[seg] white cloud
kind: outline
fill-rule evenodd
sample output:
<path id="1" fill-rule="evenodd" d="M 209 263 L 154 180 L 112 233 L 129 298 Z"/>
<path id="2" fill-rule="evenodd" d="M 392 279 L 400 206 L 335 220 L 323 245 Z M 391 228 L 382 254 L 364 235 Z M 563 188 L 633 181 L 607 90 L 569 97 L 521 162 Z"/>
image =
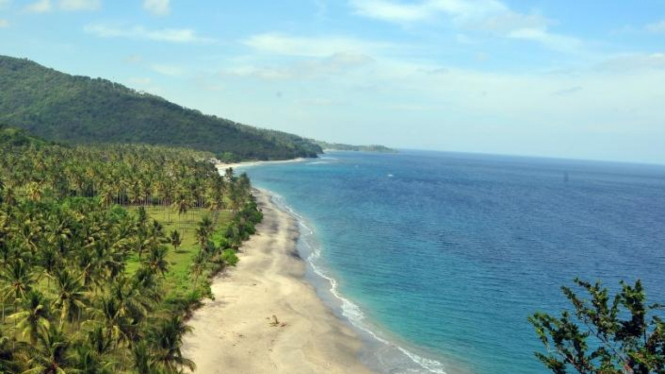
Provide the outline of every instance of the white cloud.
<path id="1" fill-rule="evenodd" d="M 6 28 L 10 26 L 10 25 L 9 21 L 8 21 L 4 19 L 0 19 L 0 28 Z"/>
<path id="2" fill-rule="evenodd" d="M 656 53 L 652 54 L 627 54 L 619 55 L 609 58 L 598 66 L 597 69 L 606 71 L 619 72 L 631 72 L 643 70 L 665 70 L 665 53 Z"/>
<path id="3" fill-rule="evenodd" d="M 221 71 L 223 74 L 244 77 L 250 77 L 262 80 L 272 81 L 283 80 L 293 80 L 312 79 L 322 77 L 327 77 L 347 73 L 357 68 L 373 64 L 375 60 L 366 55 L 356 53 L 344 52 L 334 54 L 324 58 L 315 58 L 290 64 L 280 66 L 258 67 L 250 65 L 246 65 Z"/>
<path id="4" fill-rule="evenodd" d="M 175 77 L 181 76 L 185 74 L 185 70 L 183 68 L 176 66 L 164 64 L 155 64 L 151 66 L 152 70 L 160 74 L 168 76 Z"/>
<path id="5" fill-rule="evenodd" d="M 96 10 L 101 7 L 101 0 L 59 0 L 57 3 L 57 9 L 64 11 L 87 11 Z M 52 11 L 56 9 L 56 7 L 53 0 L 38 0 L 27 6 L 26 6 L 25 10 L 32 13 L 44 13 Z"/>
<path id="6" fill-rule="evenodd" d="M 370 42 L 353 38 L 332 36 L 316 37 L 296 37 L 273 33 L 267 33 L 253 36 L 243 41 L 244 44 L 260 52 L 285 55 L 296 56 L 324 57 L 333 55 L 337 53 L 357 53 L 366 54 L 376 51 L 391 48 L 393 45 L 386 43 Z"/>
<path id="7" fill-rule="evenodd" d="M 27 12 L 38 13 L 43 13 L 51 11 L 53 7 L 51 1 L 49 0 L 39 0 L 29 5 L 25 8 Z"/>
<path id="8" fill-rule="evenodd" d="M 415 3 L 405 3 L 387 0 L 351 0 L 350 3 L 356 14 L 368 17 L 391 22 L 413 22 L 431 19 L 442 13 L 452 17 L 456 22 L 470 22 L 474 20 L 484 19 L 487 16 L 508 11 L 508 8 L 500 2 L 495 0 L 477 0 L 473 1 L 465 0 L 426 0 Z"/>
<path id="9" fill-rule="evenodd" d="M 198 36 L 195 30 L 189 29 L 161 29 L 151 30 L 141 26 L 137 26 L 125 28 L 121 27 L 117 27 L 101 24 L 92 24 L 85 27 L 86 32 L 100 37 L 107 38 L 119 37 L 126 38 L 147 40 L 185 44 L 205 44 L 214 42 L 213 39 Z"/>
<path id="10" fill-rule="evenodd" d="M 554 24 L 554 22 L 538 14 L 523 14 L 508 10 L 504 10 L 497 14 L 489 16 L 480 22 L 480 27 L 485 30 L 501 34 L 505 34 L 522 29 L 545 29 L 550 25 Z"/>
<path id="11" fill-rule="evenodd" d="M 352 0 L 351 4 L 354 8 L 356 14 L 368 17 L 391 22 L 412 22 L 425 20 L 433 16 L 432 9 L 425 4 L 406 4 L 390 2 L 382 0 Z"/>
<path id="12" fill-rule="evenodd" d="M 159 16 L 167 16 L 170 12 L 170 0 L 144 0 L 143 5 L 144 9 L 153 14 Z"/>
<path id="13" fill-rule="evenodd" d="M 646 26 L 646 30 L 653 33 L 665 33 L 665 18 L 664 20 L 654 23 L 650 24 Z"/>
<path id="14" fill-rule="evenodd" d="M 98 10 L 101 6 L 101 0 L 60 0 L 59 5 L 60 9 L 67 11 L 74 11 L 93 10 Z"/>
<path id="15" fill-rule="evenodd" d="M 549 27 L 556 23 L 537 13 L 523 14 L 512 10 L 506 5 L 496 0 L 422 0 L 416 3 L 405 3 L 388 0 L 350 0 L 350 4 L 354 11 L 358 15 L 390 22 L 401 23 L 414 23 L 424 21 L 433 20 L 442 15 L 448 17 L 452 26 L 464 31 L 475 31 L 488 33 L 500 37 L 533 41 L 555 50 L 563 52 L 575 52 L 583 45 L 582 41 L 574 37 L 562 35 L 549 31 Z M 468 36 L 459 39 L 461 43 L 467 44 Z"/>
<path id="16" fill-rule="evenodd" d="M 583 45 L 582 41 L 576 38 L 557 34 L 551 33 L 544 29 L 536 28 L 526 28 L 524 29 L 520 29 L 514 30 L 507 34 L 509 38 L 525 40 L 537 42 L 551 49 L 562 52 L 569 52 L 573 53 L 579 50 Z"/>

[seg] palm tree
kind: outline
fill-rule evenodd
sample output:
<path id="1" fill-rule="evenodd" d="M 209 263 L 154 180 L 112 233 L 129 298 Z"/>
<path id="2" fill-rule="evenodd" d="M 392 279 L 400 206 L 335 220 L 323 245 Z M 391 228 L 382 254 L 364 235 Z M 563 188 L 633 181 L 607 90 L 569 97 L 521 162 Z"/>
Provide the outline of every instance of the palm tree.
<path id="1" fill-rule="evenodd" d="M 123 341 L 124 341 L 128 338 L 124 332 L 123 326 L 125 323 L 122 313 L 120 301 L 113 297 L 107 296 L 102 296 L 99 300 L 95 313 L 99 316 L 102 321 L 106 337 L 117 346 Z"/>
<path id="2" fill-rule="evenodd" d="M 208 216 L 204 216 L 199 223 L 196 231 L 197 239 L 201 247 L 204 248 L 206 244 L 213 232 L 214 228 L 213 223 Z"/>
<path id="3" fill-rule="evenodd" d="M 20 299 L 24 298 L 27 292 L 30 291 L 34 280 L 32 273 L 30 273 L 29 267 L 20 259 L 16 259 L 8 266 L 3 267 L 0 277 L 7 285 L 2 290 L 2 316 L 4 321 L 5 306 L 4 301 L 8 299 L 14 301 L 15 306 Z"/>
<path id="4" fill-rule="evenodd" d="M 90 347 L 96 354 L 102 356 L 111 353 L 113 348 L 113 341 L 109 339 L 109 338 L 101 325 L 95 325 L 91 330 L 87 332 L 86 340 Z"/>
<path id="5" fill-rule="evenodd" d="M 112 186 L 107 186 L 102 189 L 100 196 L 100 201 L 105 207 L 109 207 L 113 202 L 115 194 L 115 193 Z"/>
<path id="6" fill-rule="evenodd" d="M 73 355 L 72 354 L 71 362 L 72 366 L 76 368 L 74 373 L 81 374 L 103 374 L 112 373 L 112 369 L 113 363 L 109 361 L 105 361 L 103 356 L 101 356 L 87 344 L 84 343 L 77 346 Z"/>
<path id="7" fill-rule="evenodd" d="M 155 374 L 156 370 L 155 370 L 153 362 L 154 360 L 147 345 L 145 341 L 139 341 L 132 349 L 133 368 L 137 374 Z"/>
<path id="8" fill-rule="evenodd" d="M 178 247 L 182 244 L 182 242 L 180 234 L 177 230 L 174 230 L 170 233 L 169 238 L 170 243 L 173 247 L 175 252 L 177 252 Z"/>
<path id="9" fill-rule="evenodd" d="M 29 200 L 34 202 L 42 200 L 41 199 L 43 194 L 42 187 L 36 182 L 32 182 L 27 185 L 26 189 L 27 195 Z"/>
<path id="10" fill-rule="evenodd" d="M 192 264 L 192 271 L 195 276 L 194 288 L 195 290 L 198 284 L 198 279 L 201 274 L 205 271 L 208 259 L 207 253 L 202 249 L 201 249 L 194 258 Z"/>
<path id="11" fill-rule="evenodd" d="M 2 199 L 4 203 L 8 206 L 12 206 L 17 203 L 16 202 L 16 197 L 15 192 L 13 188 L 8 186 L 5 186 Z"/>
<path id="12" fill-rule="evenodd" d="M 189 195 L 184 189 L 178 189 L 175 200 L 173 206 L 177 210 L 178 216 L 178 224 L 180 227 L 180 219 L 181 215 L 185 214 L 191 209 L 192 205 L 191 197 Z"/>
<path id="13" fill-rule="evenodd" d="M 71 366 L 71 360 L 70 349 L 71 345 L 70 340 L 66 335 L 61 328 L 52 325 L 47 329 L 42 329 L 38 336 L 38 344 L 31 349 L 28 365 L 31 368 L 27 370 L 23 374 L 66 374 Z"/>
<path id="14" fill-rule="evenodd" d="M 17 344 L 14 339 L 7 336 L 0 329 L 0 373 L 14 373 L 21 372 L 20 365 L 17 358 L 19 351 Z"/>
<path id="15" fill-rule="evenodd" d="M 194 371 L 196 366 L 193 361 L 183 356 L 181 351 L 183 335 L 192 331 L 191 326 L 186 325 L 181 316 L 176 315 L 162 321 L 149 335 L 148 338 L 151 346 L 154 351 L 154 361 L 159 367 L 168 372 L 175 373 L 179 372 L 184 367 Z"/>
<path id="16" fill-rule="evenodd" d="M 58 255 L 57 251 L 51 246 L 45 246 L 39 255 L 38 261 L 44 272 L 47 277 L 47 290 L 50 289 L 50 281 L 56 268 L 58 267 L 60 261 Z"/>
<path id="17" fill-rule="evenodd" d="M 70 270 L 66 269 L 62 269 L 56 273 L 55 278 L 56 294 L 56 298 L 54 302 L 54 307 L 60 310 L 60 323 L 61 327 L 65 321 L 70 322 L 79 321 L 82 311 L 86 308 L 87 295 L 87 291 L 81 280 L 81 276 L 74 276 Z"/>
<path id="18" fill-rule="evenodd" d="M 146 262 L 149 268 L 154 272 L 160 272 L 164 278 L 165 274 L 168 270 L 169 263 L 166 258 L 168 250 L 165 246 L 161 245 L 151 246 L 151 248 Z"/>
<path id="19" fill-rule="evenodd" d="M 8 320 L 16 322 L 16 327 L 25 337 L 29 337 L 31 343 L 35 345 L 42 329 L 48 329 L 50 325 L 49 320 L 50 313 L 48 306 L 48 300 L 38 291 L 30 290 L 20 304 L 22 311 L 19 311 L 8 317 Z"/>

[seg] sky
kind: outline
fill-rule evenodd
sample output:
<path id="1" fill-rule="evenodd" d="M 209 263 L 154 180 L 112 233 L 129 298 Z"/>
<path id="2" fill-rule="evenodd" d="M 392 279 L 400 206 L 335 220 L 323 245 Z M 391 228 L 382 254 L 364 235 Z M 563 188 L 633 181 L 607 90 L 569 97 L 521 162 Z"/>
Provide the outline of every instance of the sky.
<path id="1" fill-rule="evenodd" d="M 335 0 L 227 1 L 207 0 L 0 0 L 0 54 L 26 58 L 70 74 L 107 78 L 200 111 L 255 126 L 281 130 L 328 141 L 362 144 L 380 144 L 403 148 L 640 162 L 665 164 L 665 1 L 659 0 Z"/>

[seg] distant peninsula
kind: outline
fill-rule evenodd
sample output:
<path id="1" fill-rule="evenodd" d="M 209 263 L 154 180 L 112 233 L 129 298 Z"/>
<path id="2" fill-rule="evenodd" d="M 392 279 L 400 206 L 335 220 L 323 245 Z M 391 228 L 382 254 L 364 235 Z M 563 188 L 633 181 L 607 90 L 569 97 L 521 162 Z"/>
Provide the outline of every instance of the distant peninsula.
<path id="1" fill-rule="evenodd" d="M 394 149 L 381 145 L 352 145 L 340 143 L 331 143 L 312 139 L 311 141 L 319 146 L 324 150 L 351 151 L 365 152 L 386 153 L 398 153 L 398 151 Z"/>

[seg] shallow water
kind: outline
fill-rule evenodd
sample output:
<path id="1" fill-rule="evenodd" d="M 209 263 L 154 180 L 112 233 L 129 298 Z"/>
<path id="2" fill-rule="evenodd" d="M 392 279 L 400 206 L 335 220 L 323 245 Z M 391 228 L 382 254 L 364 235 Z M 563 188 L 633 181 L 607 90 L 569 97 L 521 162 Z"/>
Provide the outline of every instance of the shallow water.
<path id="1" fill-rule="evenodd" d="M 319 159 L 299 163 L 253 166 L 245 169 L 256 186 L 276 192 L 278 201 L 300 217 L 302 228 L 301 253 L 311 261 L 309 278 L 318 286 L 322 297 L 359 328 L 368 346 L 362 358 L 376 369 L 388 373 L 547 373 L 532 353 L 542 348 L 526 318 L 537 310 L 556 312 L 567 305 L 559 290 L 577 276 L 591 280 L 600 279 L 614 288 L 620 279 L 631 281 L 641 277 L 652 301 L 665 302 L 665 192 L 665 167 L 640 165 L 427 152 L 406 151 L 396 155 L 343 152 L 330 153 Z M 326 291 L 334 282 L 333 293 Z"/>

